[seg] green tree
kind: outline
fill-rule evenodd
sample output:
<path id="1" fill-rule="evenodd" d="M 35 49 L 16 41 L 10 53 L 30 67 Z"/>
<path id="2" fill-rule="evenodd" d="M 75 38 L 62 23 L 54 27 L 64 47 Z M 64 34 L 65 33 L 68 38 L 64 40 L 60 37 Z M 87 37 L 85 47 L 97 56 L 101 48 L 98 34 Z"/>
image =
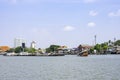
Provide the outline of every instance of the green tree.
<path id="1" fill-rule="evenodd" d="M 22 47 L 18 46 L 20 47 L 16 47 L 14 51 L 16 52 L 14 53 L 19 53 L 23 51 Z"/>
<path id="2" fill-rule="evenodd" d="M 93 54 L 94 52 L 94 48 L 92 48 L 89 50 L 90 54 Z"/>
<path id="3" fill-rule="evenodd" d="M 50 47 L 48 48 L 46 48 L 46 52 L 52 52 L 57 51 L 60 46 L 58 45 L 50 45 Z"/>
<path id="4" fill-rule="evenodd" d="M 26 47 L 25 49 L 24 47 L 24 52 L 28 52 L 29 50 L 30 49 Z"/>
<path id="5" fill-rule="evenodd" d="M 35 53 L 36 51 L 37 50 L 33 48 L 29 48 L 28 51 L 28 53 Z"/>
<path id="6" fill-rule="evenodd" d="M 113 44 L 116 45 L 120 46 L 120 40 L 118 40 Z"/>
<path id="7" fill-rule="evenodd" d="M 98 53 L 101 53 L 99 54 L 104 53 L 107 51 L 108 47 L 108 42 L 107 42 L 100 44 L 96 44 L 94 47 L 94 49 L 96 49 Z"/>
<path id="8" fill-rule="evenodd" d="M 96 48 L 97 52 L 100 52 L 101 48 L 101 45 L 100 44 L 96 44 L 94 47 L 95 50 Z"/>
<path id="9" fill-rule="evenodd" d="M 5 52 L 11 53 L 9 52 L 14 52 L 15 49 L 14 48 L 10 48 L 10 49 Z"/>
<path id="10" fill-rule="evenodd" d="M 46 48 L 46 52 L 49 53 L 51 52 L 50 48 Z"/>
<path id="11" fill-rule="evenodd" d="M 108 43 L 106 42 L 104 43 L 102 43 L 101 46 L 101 53 L 106 53 L 106 52 L 108 48 Z"/>

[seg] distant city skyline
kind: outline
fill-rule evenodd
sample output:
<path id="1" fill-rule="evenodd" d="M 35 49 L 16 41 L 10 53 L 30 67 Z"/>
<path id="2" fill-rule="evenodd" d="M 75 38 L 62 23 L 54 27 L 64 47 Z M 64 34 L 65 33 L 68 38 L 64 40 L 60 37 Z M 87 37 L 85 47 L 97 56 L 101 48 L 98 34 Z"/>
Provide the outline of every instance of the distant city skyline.
<path id="1" fill-rule="evenodd" d="M 118 0 L 0 0 L 0 31 L 0 46 L 5 45 L 7 45 L 11 47 L 14 47 L 14 39 L 17 38 L 21 38 L 27 41 L 26 45 L 29 47 L 31 42 L 34 41 L 36 42 L 36 47 L 39 48 L 46 48 L 53 44 L 61 45 L 65 45 L 69 47 L 76 47 L 80 44 L 86 44 L 93 45 L 95 40 L 95 35 L 97 36 L 96 39 L 96 43 L 100 43 L 105 42 L 110 40 L 114 41 L 114 39 L 120 39 L 120 1 Z"/>

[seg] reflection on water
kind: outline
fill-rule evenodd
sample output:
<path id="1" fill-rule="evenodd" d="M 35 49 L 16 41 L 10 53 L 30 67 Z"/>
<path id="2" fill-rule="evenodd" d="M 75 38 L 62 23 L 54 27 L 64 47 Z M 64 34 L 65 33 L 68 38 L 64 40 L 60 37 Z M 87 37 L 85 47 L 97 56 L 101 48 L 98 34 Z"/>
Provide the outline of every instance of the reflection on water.
<path id="1" fill-rule="evenodd" d="M 25 56 L 27 57 L 23 56 L 24 57 L 20 56 L 0 56 L 0 80 L 120 80 L 120 55 L 91 55 L 87 57 L 79 57 L 75 55 L 66 55 L 68 56 L 52 57 L 45 57 Z"/>

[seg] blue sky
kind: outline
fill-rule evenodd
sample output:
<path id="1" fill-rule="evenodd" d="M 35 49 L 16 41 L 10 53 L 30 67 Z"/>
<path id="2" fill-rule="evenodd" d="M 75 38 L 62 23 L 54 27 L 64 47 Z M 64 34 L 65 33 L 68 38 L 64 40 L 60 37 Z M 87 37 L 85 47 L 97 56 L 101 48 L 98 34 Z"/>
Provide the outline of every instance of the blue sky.
<path id="1" fill-rule="evenodd" d="M 113 40 L 115 36 L 116 39 L 120 39 L 120 1 L 118 0 L 0 0 L 0 45 L 7 45 L 11 47 L 14 47 L 14 39 L 17 38 L 22 38 L 26 40 L 28 48 L 30 46 L 30 42 L 35 41 L 37 45 L 37 47 L 45 48 L 52 44 L 65 45 L 69 47 L 76 47 L 80 44 L 86 44 L 93 45 L 94 43 L 94 35 L 97 35 L 97 43 L 100 43 L 105 42 L 109 40 Z"/>

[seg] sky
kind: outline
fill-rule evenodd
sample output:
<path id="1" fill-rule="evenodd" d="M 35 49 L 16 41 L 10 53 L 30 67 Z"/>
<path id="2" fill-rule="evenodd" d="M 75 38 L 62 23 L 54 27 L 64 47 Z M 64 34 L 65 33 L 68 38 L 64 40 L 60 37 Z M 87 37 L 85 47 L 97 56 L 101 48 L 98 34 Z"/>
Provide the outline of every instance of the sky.
<path id="1" fill-rule="evenodd" d="M 21 38 L 27 41 L 26 45 L 29 47 L 31 42 L 34 41 L 36 42 L 36 46 L 39 48 L 46 48 L 53 44 L 60 45 L 65 45 L 69 47 L 76 47 L 80 44 L 85 44 L 94 45 L 95 40 L 94 39 L 95 34 L 97 37 L 96 36 L 97 43 L 101 43 L 106 42 L 110 40 L 114 40 L 114 38 L 119 39 L 120 39 L 120 0 L 0 0 L 0 46 L 6 45 L 12 47 L 14 47 L 14 39 L 17 38 Z"/>

